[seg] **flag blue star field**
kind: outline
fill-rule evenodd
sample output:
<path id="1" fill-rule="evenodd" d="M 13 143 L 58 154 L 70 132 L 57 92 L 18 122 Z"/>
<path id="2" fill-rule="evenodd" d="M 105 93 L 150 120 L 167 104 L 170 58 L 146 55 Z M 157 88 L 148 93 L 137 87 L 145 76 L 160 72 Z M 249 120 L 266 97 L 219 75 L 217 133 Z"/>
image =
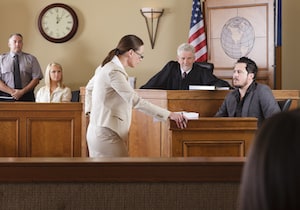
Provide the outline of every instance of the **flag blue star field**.
<path id="1" fill-rule="evenodd" d="M 281 46 L 282 44 L 282 12 L 281 14 L 282 6 L 282 1 L 280 0 L 276 0 L 276 9 L 275 18 L 276 16 L 275 21 L 276 21 L 275 28 L 276 26 L 275 31 L 275 41 L 276 47 Z"/>
<path id="2" fill-rule="evenodd" d="M 207 60 L 207 48 L 205 30 L 203 16 L 201 9 L 201 5 L 200 0 L 193 0 L 192 12 L 191 19 L 190 27 L 189 36 L 188 42 L 195 47 L 195 54 L 196 58 L 195 61 L 200 62 L 208 61 Z"/>

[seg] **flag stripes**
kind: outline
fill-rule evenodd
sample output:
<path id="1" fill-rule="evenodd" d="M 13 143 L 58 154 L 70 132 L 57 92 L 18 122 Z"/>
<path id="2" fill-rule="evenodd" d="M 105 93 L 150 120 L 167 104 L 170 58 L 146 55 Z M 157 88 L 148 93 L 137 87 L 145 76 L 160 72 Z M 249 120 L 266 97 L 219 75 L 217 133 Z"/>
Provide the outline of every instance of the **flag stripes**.
<path id="1" fill-rule="evenodd" d="M 188 42 L 195 47 L 195 54 L 196 58 L 195 61 L 200 62 L 207 61 L 207 48 L 205 30 L 203 16 L 201 9 L 201 5 L 200 0 L 193 0 L 192 12 L 191 19 L 189 35 Z"/>

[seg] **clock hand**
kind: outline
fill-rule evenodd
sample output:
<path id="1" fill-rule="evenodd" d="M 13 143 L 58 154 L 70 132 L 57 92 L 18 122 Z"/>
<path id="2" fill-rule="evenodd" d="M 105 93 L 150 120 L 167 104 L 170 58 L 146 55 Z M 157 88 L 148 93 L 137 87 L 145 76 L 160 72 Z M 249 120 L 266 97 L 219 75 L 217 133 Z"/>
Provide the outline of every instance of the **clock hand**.
<path id="1" fill-rule="evenodd" d="M 61 18 L 60 19 L 57 13 L 56 20 L 57 25 L 59 23 Z"/>
<path id="2" fill-rule="evenodd" d="M 64 13 L 62 13 L 60 19 L 61 21 L 62 17 L 63 19 Z"/>
<path id="3" fill-rule="evenodd" d="M 64 11 L 62 11 L 62 13 L 60 17 L 59 16 L 59 21 L 56 23 L 59 23 L 60 22 L 64 15 Z"/>

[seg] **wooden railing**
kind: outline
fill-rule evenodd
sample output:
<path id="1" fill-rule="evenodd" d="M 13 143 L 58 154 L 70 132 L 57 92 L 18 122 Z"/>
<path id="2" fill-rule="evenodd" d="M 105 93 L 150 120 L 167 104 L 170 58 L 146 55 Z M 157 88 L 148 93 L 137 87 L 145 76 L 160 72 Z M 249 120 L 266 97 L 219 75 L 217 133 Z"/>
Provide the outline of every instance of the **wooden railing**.
<path id="1" fill-rule="evenodd" d="M 97 158 L 7 158 L 0 158 L 0 182 L 239 182 L 241 177 L 242 169 L 245 159 L 243 158 L 214 158 L 209 158 Z"/>
<path id="2" fill-rule="evenodd" d="M 236 203 L 239 189 L 242 170 L 244 162 L 244 158 L 121 158 L 103 158 L 99 159 L 85 158 L 0 158 L 0 171 L 1 209 L 99 209 L 153 209 L 157 210 L 174 209 L 180 210 L 191 209 L 218 209 L 229 210 L 236 209 Z"/>

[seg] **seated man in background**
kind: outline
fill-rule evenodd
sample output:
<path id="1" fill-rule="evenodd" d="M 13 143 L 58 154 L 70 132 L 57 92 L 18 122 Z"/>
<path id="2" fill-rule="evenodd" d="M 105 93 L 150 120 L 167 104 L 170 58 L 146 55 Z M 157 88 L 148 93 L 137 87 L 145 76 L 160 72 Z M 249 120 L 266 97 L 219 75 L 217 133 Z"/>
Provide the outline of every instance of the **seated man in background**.
<path id="1" fill-rule="evenodd" d="M 144 85 L 139 88 L 144 89 L 152 89 L 175 90 L 188 90 L 190 85 L 210 85 L 218 87 L 230 87 L 229 83 L 216 77 L 213 73 L 213 69 L 210 70 L 202 67 L 195 62 L 195 50 L 193 46 L 189 44 L 185 43 L 179 46 L 177 50 L 177 61 L 170 61 L 164 66 L 162 70 L 155 75 Z"/>
<path id="2" fill-rule="evenodd" d="M 252 60 L 246 57 L 241 57 L 235 65 L 233 72 L 233 79 L 232 83 L 235 89 L 233 91 L 229 92 L 221 106 L 215 116 L 220 117 L 254 117 L 258 118 L 258 127 L 262 124 L 263 120 L 281 111 L 277 101 L 275 99 L 271 90 L 269 86 L 262 84 L 258 84 L 255 80 L 258 69 L 256 63 Z"/>

